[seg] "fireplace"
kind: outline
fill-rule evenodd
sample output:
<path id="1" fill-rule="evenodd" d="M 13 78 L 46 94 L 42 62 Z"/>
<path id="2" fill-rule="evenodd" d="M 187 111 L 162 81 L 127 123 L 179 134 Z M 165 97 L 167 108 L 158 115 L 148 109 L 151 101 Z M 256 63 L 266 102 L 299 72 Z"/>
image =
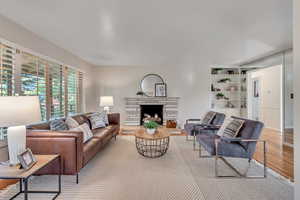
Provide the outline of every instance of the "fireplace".
<path id="1" fill-rule="evenodd" d="M 153 121 L 157 122 L 158 124 L 163 125 L 163 105 L 140 105 L 141 114 L 140 115 L 140 125 L 143 125 L 144 121 L 150 120 Z"/>

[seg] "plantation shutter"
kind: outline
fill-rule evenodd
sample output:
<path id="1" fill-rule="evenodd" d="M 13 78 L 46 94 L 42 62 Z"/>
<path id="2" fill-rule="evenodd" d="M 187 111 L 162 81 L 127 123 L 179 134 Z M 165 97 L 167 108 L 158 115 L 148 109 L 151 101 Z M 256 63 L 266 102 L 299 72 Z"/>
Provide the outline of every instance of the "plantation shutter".
<path id="1" fill-rule="evenodd" d="M 78 84 L 77 75 L 76 70 L 75 70 L 71 68 L 67 68 L 66 72 L 67 72 L 67 109 L 67 115 L 71 115 L 77 113 L 77 109 L 78 101 L 77 103 L 78 97 L 77 99 Z"/>
<path id="2" fill-rule="evenodd" d="M 14 48 L 0 43 L 0 96 L 10 96 L 14 94 L 14 81 L 15 63 L 16 49 Z"/>
<path id="3" fill-rule="evenodd" d="M 77 113 L 81 113 L 82 112 L 82 108 L 83 102 L 82 104 L 83 90 L 83 74 L 82 72 L 78 72 L 78 75 L 77 80 L 78 78 L 77 84 L 78 82 L 77 89 Z"/>
<path id="4" fill-rule="evenodd" d="M 63 68 L 61 65 L 54 63 L 49 63 L 49 95 L 51 107 L 50 110 L 51 115 L 50 118 L 52 119 L 59 118 L 65 116 L 65 86 L 64 88 L 65 82 L 64 77 Z"/>
<path id="5" fill-rule="evenodd" d="M 73 68 L 61 65 L 57 63 L 26 52 L 7 45 L 7 43 L 0 42 L 0 96 L 12 96 L 16 94 L 24 96 L 39 96 L 41 107 L 42 120 L 46 120 L 58 118 L 82 112 L 83 80 L 83 73 Z"/>
<path id="6" fill-rule="evenodd" d="M 47 118 L 47 108 L 46 104 L 47 102 L 46 97 L 47 99 L 46 88 L 47 77 L 46 74 L 46 68 L 47 62 L 37 57 L 27 53 L 22 52 L 22 56 L 21 73 L 20 78 L 21 76 L 21 95 L 28 96 L 39 96 L 41 108 L 42 120 L 46 120 Z"/>

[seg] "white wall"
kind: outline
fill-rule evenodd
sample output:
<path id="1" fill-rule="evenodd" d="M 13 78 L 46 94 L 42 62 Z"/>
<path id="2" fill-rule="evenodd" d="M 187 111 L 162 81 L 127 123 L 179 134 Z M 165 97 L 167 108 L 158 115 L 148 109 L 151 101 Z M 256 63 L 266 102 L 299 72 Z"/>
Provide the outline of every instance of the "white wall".
<path id="1" fill-rule="evenodd" d="M 49 57 L 59 61 L 63 63 L 79 69 L 84 73 L 84 80 L 83 84 L 84 92 L 84 98 L 83 100 L 84 104 L 83 109 L 87 111 L 91 111 L 96 109 L 95 85 L 92 79 L 93 70 L 94 66 L 93 66 L 74 55 L 67 51 L 57 46 L 42 38 L 27 30 L 23 26 L 18 25 L 6 18 L 0 15 L 0 38 L 7 40 L 21 46 L 29 49 L 35 52 Z"/>
<path id="2" fill-rule="evenodd" d="M 294 80 L 294 90 L 295 94 L 294 107 L 294 127 L 295 131 L 294 138 L 294 162 L 295 186 L 294 190 L 295 192 L 295 198 L 293 199 L 300 199 L 300 145 L 300 93 L 300 78 L 296 77 Z M 293 35 L 294 39 L 293 44 L 294 42 L 294 72 L 298 77 L 300 73 L 300 1 L 298 0 L 294 0 L 294 33 Z"/>
<path id="3" fill-rule="evenodd" d="M 102 95 L 113 95 L 115 99 L 115 105 L 113 109 L 114 112 L 120 112 L 122 122 L 125 118 L 124 97 L 134 97 L 139 88 L 139 83 L 143 76 L 149 73 L 155 73 L 162 76 L 167 84 L 167 92 L 169 97 L 180 97 L 179 104 L 179 118 L 181 125 L 188 118 L 200 118 L 209 107 L 210 74 L 210 70 L 208 67 L 189 65 L 183 66 L 165 66 L 143 67 L 135 66 L 102 67 L 96 70 L 95 74 L 95 78 L 97 81 L 97 85 L 99 89 L 97 94 L 98 98 Z"/>
<path id="4" fill-rule="evenodd" d="M 293 128 L 294 126 L 293 118 L 294 106 L 294 99 L 292 99 L 290 95 L 293 93 L 294 93 L 293 86 L 294 76 L 295 78 L 293 71 L 293 53 L 290 51 L 285 54 L 284 76 L 285 82 L 285 100 L 284 98 L 285 106 L 285 116 L 284 118 L 285 122 L 285 127 L 283 128 Z"/>
<path id="5" fill-rule="evenodd" d="M 252 80 L 256 78 L 260 79 L 260 108 L 259 113 L 260 119 L 264 122 L 266 127 L 280 131 L 282 130 L 282 87 L 281 89 L 282 83 L 282 66 L 281 65 L 261 69 L 249 73 L 249 76 Z M 248 84 L 249 94 L 253 95 L 252 93 L 253 89 L 252 86 L 252 82 L 250 79 L 250 84 Z M 249 107 L 251 107 L 251 97 L 249 97 Z"/>

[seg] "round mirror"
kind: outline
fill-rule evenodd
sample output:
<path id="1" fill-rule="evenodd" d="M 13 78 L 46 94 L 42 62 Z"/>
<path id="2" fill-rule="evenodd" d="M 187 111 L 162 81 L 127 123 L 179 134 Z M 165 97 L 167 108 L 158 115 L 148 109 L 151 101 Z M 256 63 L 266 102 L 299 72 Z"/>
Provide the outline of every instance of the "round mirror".
<path id="1" fill-rule="evenodd" d="M 141 81 L 141 85 L 140 86 L 142 91 L 146 96 L 153 97 L 155 96 L 155 84 L 158 83 L 164 83 L 162 77 L 156 74 L 147 74 L 146 77 L 145 75 Z"/>

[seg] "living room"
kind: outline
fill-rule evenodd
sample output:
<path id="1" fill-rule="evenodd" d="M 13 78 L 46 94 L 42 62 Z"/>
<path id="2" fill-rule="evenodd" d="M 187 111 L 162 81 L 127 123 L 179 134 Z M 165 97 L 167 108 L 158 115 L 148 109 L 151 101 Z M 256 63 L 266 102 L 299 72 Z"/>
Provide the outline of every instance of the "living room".
<path id="1" fill-rule="evenodd" d="M 0 101 L 10 97 L 38 96 L 40 118 L 33 114 L 24 115 L 23 122 L 15 125 L 27 125 L 26 144 L 34 155 L 55 155 L 43 170 L 33 171 L 29 178 L 18 176 L 4 176 L 1 166 L 6 169 L 10 151 L 17 145 L 17 139 L 7 139 L 15 133 L 5 129 L 23 116 L 10 99 L 7 104 L 12 117 L 0 113 L 0 125 L 4 128 L 0 140 L 0 179 L 0 199 L 9 199 L 19 192 L 18 198 L 41 199 L 163 199 L 296 199 L 299 176 L 296 157 L 298 150 L 297 132 L 299 121 L 297 99 L 298 83 L 295 77 L 297 60 L 297 31 L 296 2 L 275 0 L 240 2 L 190 1 L 186 2 L 176 1 L 157 2 L 135 1 L 94 1 L 88 2 L 67 0 L 46 2 L 6 0 L 0 3 L 0 72 L 1 78 Z M 248 174 L 244 173 L 247 166 L 247 159 L 234 158 L 237 150 L 233 152 L 234 156 L 221 155 L 222 145 L 215 145 L 205 139 L 207 132 L 212 132 L 216 141 L 229 146 L 239 142 L 242 149 L 245 141 L 228 141 L 217 136 L 233 121 L 230 116 L 243 117 L 243 122 L 233 140 L 241 139 L 248 125 L 253 129 L 245 139 L 255 139 L 256 146 L 247 150 L 250 168 Z M 249 76 L 257 71 L 270 69 L 275 66 L 281 66 L 280 88 L 278 102 L 278 116 L 275 120 L 274 106 L 264 104 L 263 97 L 272 98 L 276 88 L 265 88 Z M 88 124 L 92 134 L 85 145 L 85 135 L 78 137 L 76 127 L 67 123 L 69 132 L 50 133 L 51 121 L 67 117 L 75 119 L 79 125 Z M 104 128 L 94 128 L 93 120 L 108 113 Z M 33 189 L 56 192 L 52 194 L 37 194 L 24 191 L 27 184 Z M 143 111 L 143 105 L 161 105 L 160 112 Z M 259 108 L 267 114 L 254 116 L 255 102 L 258 98 L 262 101 Z M 220 154 L 210 152 L 209 145 L 219 148 Z M 157 128 L 153 137 L 144 127 Z M 36 108 L 36 98 L 31 98 L 27 104 Z M 280 128 L 270 127 L 272 117 Z M 27 173 L 39 166 L 39 161 L 27 170 Z M 150 139 L 160 140 L 154 144 L 145 142 Z M 220 113 L 227 117 L 217 122 Z M 246 90 L 242 89 L 244 80 L 247 85 Z M 8 108 L 2 103 L 0 111 Z M 249 180 L 247 175 L 259 177 Z M 6 58 L 12 59 L 12 63 L 6 63 Z M 201 158 L 209 154 L 214 158 Z M 59 175 L 59 183 L 53 175 Z M 254 132 L 252 121 L 257 126 Z M 222 175 L 234 177 L 224 179 Z M 209 123 L 203 123 L 210 117 Z M 56 143 L 49 138 L 55 138 Z M 56 191 L 57 183 L 60 189 Z"/>

